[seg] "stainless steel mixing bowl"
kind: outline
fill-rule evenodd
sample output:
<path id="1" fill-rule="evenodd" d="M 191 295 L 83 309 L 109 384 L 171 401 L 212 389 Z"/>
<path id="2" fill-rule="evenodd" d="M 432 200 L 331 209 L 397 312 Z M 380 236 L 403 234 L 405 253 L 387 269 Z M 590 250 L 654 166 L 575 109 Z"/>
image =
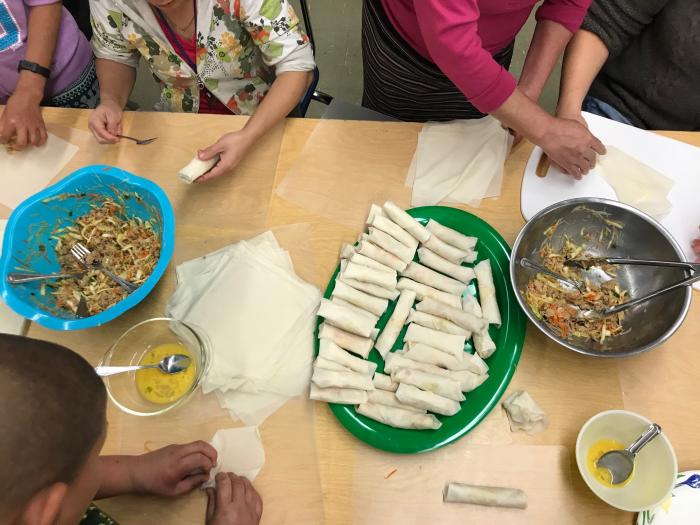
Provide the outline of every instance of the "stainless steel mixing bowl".
<path id="1" fill-rule="evenodd" d="M 519 258 L 526 257 L 538 263 L 542 262 L 538 252 L 545 238 L 545 230 L 561 220 L 550 241 L 558 247 L 563 236 L 568 235 L 575 243 L 585 245 L 589 254 L 601 256 L 678 261 L 685 260 L 680 246 L 657 221 L 631 206 L 605 199 L 585 198 L 563 201 L 542 210 L 525 225 L 517 237 L 513 247 L 510 268 L 511 279 L 518 301 L 529 318 L 542 332 L 561 345 L 580 353 L 600 357 L 618 357 L 639 354 L 662 344 L 678 329 L 688 312 L 692 293 L 691 287 L 681 288 L 627 310 L 623 323 L 626 333 L 607 339 L 602 343 L 580 338 L 564 339 L 555 334 L 544 321 L 537 318 L 525 301 L 524 290 L 535 273 L 520 266 Z M 621 287 L 627 289 L 632 299 L 681 279 L 687 274 L 682 269 L 619 265 L 617 269 L 617 278 Z M 609 213 L 609 218 L 624 225 L 617 240 L 609 247 L 607 242 L 599 243 L 583 237 L 582 232 L 600 230 L 604 224 L 595 212 Z"/>

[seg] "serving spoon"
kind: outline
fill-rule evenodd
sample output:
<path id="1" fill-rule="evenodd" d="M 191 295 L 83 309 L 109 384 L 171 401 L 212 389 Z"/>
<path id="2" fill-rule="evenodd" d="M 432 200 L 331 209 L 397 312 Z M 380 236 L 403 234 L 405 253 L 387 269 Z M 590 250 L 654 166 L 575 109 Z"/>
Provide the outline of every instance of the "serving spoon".
<path id="1" fill-rule="evenodd" d="M 159 363 L 150 365 L 118 366 L 99 366 L 95 367 L 95 371 L 99 376 L 104 377 L 126 372 L 135 371 L 145 369 L 158 369 L 167 374 L 174 374 L 179 373 L 185 370 L 190 366 L 191 358 L 182 354 L 175 354 L 164 357 Z"/>
<path id="2" fill-rule="evenodd" d="M 610 472 L 613 485 L 618 485 L 625 482 L 631 475 L 633 471 L 635 458 L 638 452 L 661 432 L 661 427 L 653 422 L 643 434 L 628 447 L 623 450 L 615 450 L 605 453 L 596 463 L 596 467 L 606 469 Z"/>

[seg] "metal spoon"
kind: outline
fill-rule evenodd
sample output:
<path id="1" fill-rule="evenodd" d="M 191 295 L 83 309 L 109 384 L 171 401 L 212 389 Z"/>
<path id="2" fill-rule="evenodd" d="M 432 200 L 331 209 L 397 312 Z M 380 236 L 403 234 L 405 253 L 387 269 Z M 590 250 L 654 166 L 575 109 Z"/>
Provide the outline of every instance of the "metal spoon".
<path id="1" fill-rule="evenodd" d="M 645 433 L 630 445 L 627 449 L 610 451 L 604 454 L 596 463 L 596 467 L 606 469 L 610 472 L 613 485 L 618 485 L 625 482 L 631 475 L 633 471 L 635 457 L 638 452 L 661 432 L 661 427 L 654 423 L 649 426 Z"/>
<path id="2" fill-rule="evenodd" d="M 128 136 L 122 135 L 117 135 L 117 137 L 134 141 L 138 145 L 146 145 L 151 143 L 158 139 L 157 138 L 157 137 L 146 139 L 139 139 Z"/>
<path id="3" fill-rule="evenodd" d="M 159 363 L 151 365 L 119 366 L 99 366 L 94 368 L 98 375 L 104 377 L 126 372 L 156 368 L 167 374 L 175 374 L 184 371 L 190 366 L 191 358 L 182 354 L 175 354 L 164 357 Z"/>

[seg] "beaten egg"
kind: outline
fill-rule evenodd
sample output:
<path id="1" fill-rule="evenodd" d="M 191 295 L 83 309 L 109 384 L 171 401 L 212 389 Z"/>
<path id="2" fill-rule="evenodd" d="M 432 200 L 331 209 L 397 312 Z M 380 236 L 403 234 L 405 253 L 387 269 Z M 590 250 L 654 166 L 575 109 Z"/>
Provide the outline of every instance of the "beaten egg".
<path id="1" fill-rule="evenodd" d="M 632 479 L 634 475 L 634 470 L 626 481 L 620 484 L 613 485 L 610 472 L 604 468 L 598 468 L 596 465 L 597 461 L 606 453 L 613 450 L 622 450 L 626 448 L 622 443 L 612 439 L 601 439 L 595 443 L 589 448 L 587 456 L 587 467 L 589 471 L 593 476 L 596 481 L 609 488 L 619 488 L 628 484 Z"/>
<path id="2" fill-rule="evenodd" d="M 165 357 L 176 354 L 186 355 L 192 359 L 190 366 L 181 373 L 169 374 L 155 368 L 136 371 L 136 387 L 141 396 L 148 401 L 157 404 L 169 404 L 179 399 L 188 392 L 195 380 L 197 368 L 191 354 L 184 346 L 170 343 L 158 346 L 147 351 L 139 361 L 139 365 L 146 365 L 157 364 Z"/>

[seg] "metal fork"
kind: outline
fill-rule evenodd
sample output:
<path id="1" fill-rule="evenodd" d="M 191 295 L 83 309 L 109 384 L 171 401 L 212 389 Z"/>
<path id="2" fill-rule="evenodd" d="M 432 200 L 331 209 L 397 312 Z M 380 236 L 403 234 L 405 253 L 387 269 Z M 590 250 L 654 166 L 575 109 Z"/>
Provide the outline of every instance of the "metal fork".
<path id="1" fill-rule="evenodd" d="M 151 138 L 147 139 L 139 139 L 128 136 L 122 135 L 117 135 L 117 137 L 134 141 L 137 145 L 146 145 L 151 143 L 155 141 L 158 137 Z"/>
<path id="2" fill-rule="evenodd" d="M 100 271 L 116 282 L 120 286 L 129 293 L 133 292 L 139 287 L 131 282 L 120 277 L 104 267 L 99 261 L 95 259 L 92 253 L 85 246 L 80 243 L 77 243 L 71 247 L 70 252 L 71 254 L 78 262 L 87 267 L 92 267 Z"/>

